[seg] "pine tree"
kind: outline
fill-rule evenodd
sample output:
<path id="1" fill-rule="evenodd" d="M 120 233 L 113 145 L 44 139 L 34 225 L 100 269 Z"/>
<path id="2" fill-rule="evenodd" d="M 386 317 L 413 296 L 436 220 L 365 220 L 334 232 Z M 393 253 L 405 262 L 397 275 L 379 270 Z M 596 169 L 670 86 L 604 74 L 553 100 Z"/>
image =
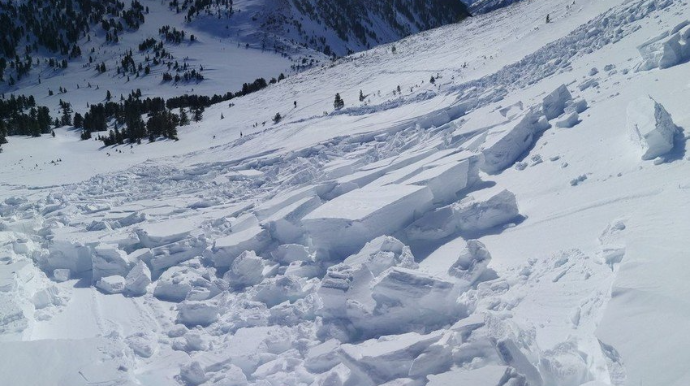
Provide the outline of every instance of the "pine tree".
<path id="1" fill-rule="evenodd" d="M 334 103 L 334 108 L 337 110 L 339 110 L 343 108 L 344 106 L 344 102 L 342 98 L 340 96 L 338 92 L 335 96 Z"/>
<path id="2" fill-rule="evenodd" d="M 190 123 L 188 115 L 186 110 L 183 106 L 180 110 L 179 118 L 180 120 L 180 126 L 185 126 L 189 124 Z"/>

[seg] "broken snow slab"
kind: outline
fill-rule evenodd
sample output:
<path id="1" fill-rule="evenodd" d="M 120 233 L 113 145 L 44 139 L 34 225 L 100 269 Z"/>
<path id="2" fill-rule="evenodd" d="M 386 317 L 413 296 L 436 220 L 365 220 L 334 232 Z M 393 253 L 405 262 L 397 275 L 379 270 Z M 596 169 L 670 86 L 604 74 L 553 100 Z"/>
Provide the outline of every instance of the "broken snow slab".
<path id="1" fill-rule="evenodd" d="M 461 238 L 457 238 L 440 247 L 429 255 L 426 259 L 419 263 L 419 270 L 445 280 L 458 281 L 456 284 L 466 288 L 476 283 L 486 271 L 491 260 L 491 256 L 484 244 L 477 240 L 470 240 L 466 241 Z"/>
<path id="2" fill-rule="evenodd" d="M 282 192 L 274 197 L 260 204 L 254 209 L 254 213 L 258 219 L 265 220 L 282 209 L 296 202 L 309 198 L 317 196 L 317 187 L 313 185 L 303 187 L 287 192 Z"/>
<path id="3" fill-rule="evenodd" d="M 214 243 L 212 249 L 214 264 L 218 267 L 229 267 L 237 256 L 247 250 L 252 250 L 259 253 L 271 242 L 270 233 L 265 229 L 258 226 L 254 226 L 245 230 L 231 234 L 227 236 L 217 239 Z"/>
<path id="4" fill-rule="evenodd" d="M 472 233 L 486 231 L 497 226 L 505 224 L 519 216 L 519 211 L 515 196 L 511 191 L 492 188 L 476 192 L 457 203 L 442 207 L 427 213 L 406 228 L 406 233 L 412 240 L 439 240 L 459 231 Z"/>
<path id="5" fill-rule="evenodd" d="M 500 386 L 509 384 L 514 385 L 525 385 L 524 378 L 516 374 L 514 370 L 506 366 L 489 365 L 473 370 L 457 369 L 437 375 L 428 375 L 427 378 L 429 381 L 426 386 L 452 386 L 461 385 L 484 386 Z M 509 383 L 513 377 L 516 381 Z"/>
<path id="6" fill-rule="evenodd" d="M 282 208 L 261 222 L 261 226 L 269 231 L 273 239 L 281 243 L 290 243 L 298 241 L 304 233 L 304 230 L 301 223 L 301 219 L 307 214 L 316 208 L 321 205 L 321 200 L 316 196 L 307 196 L 297 201 Z"/>
<path id="7" fill-rule="evenodd" d="M 264 173 L 258 170 L 251 169 L 242 170 L 232 171 L 223 175 L 227 178 L 227 179 L 231 181 L 243 180 L 252 179 L 259 179 L 264 177 Z"/>
<path id="8" fill-rule="evenodd" d="M 394 379 L 407 377 L 414 360 L 432 344 L 438 341 L 443 337 L 443 332 L 436 332 L 425 335 L 412 332 L 396 336 L 389 336 L 368 340 L 357 345 L 347 344 L 340 346 L 340 353 L 344 364 L 357 373 L 364 375 L 376 384 L 380 384 Z"/>
<path id="9" fill-rule="evenodd" d="M 335 256 L 344 257 L 358 250 L 368 241 L 378 236 L 395 233 L 413 220 L 416 213 L 422 213 L 429 209 L 433 200 L 433 195 L 427 187 L 408 185 L 390 185 L 386 186 L 373 186 L 355 190 L 326 203 L 304 217 L 302 221 L 312 239 L 314 246 L 322 250 L 332 252 Z"/>
<path id="10" fill-rule="evenodd" d="M 663 155 L 671 151 L 674 146 L 674 138 L 679 129 L 674 123 L 670 115 L 663 106 L 650 97 L 643 97 L 632 102 L 628 105 L 627 112 L 627 125 L 631 140 L 641 149 L 641 156 L 643 160 L 650 160 Z"/>
<path id="11" fill-rule="evenodd" d="M 489 174 L 497 174 L 510 166 L 524 153 L 533 145 L 536 135 L 550 127 L 549 123 L 544 116 L 540 114 L 538 110 L 533 109 L 523 115 L 516 124 L 512 122 L 502 125 L 493 129 L 488 133 L 485 141 L 481 147 L 484 159 L 480 169 Z"/>
<path id="12" fill-rule="evenodd" d="M 458 161 L 450 159 L 443 163 L 444 159 L 439 160 L 403 182 L 405 184 L 424 186 L 428 186 L 434 196 L 434 203 L 439 204 L 454 202 L 457 198 L 457 193 L 471 185 L 479 179 L 478 174 L 478 165 L 479 159 L 477 155 L 469 156 L 468 154 L 468 158 Z"/>

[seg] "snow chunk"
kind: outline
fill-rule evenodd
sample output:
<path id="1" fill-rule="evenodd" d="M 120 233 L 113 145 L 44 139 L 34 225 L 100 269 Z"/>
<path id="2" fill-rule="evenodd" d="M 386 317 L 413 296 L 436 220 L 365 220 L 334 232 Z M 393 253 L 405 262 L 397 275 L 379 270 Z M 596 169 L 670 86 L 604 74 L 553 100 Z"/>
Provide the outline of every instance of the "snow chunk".
<path id="1" fill-rule="evenodd" d="M 126 281 L 124 277 L 118 275 L 114 275 L 101 278 L 96 284 L 96 287 L 109 294 L 122 293 L 125 288 Z"/>
<path id="2" fill-rule="evenodd" d="M 452 159 L 446 162 L 442 159 L 430 165 L 425 169 L 408 179 L 402 182 L 402 183 L 429 187 L 434 197 L 434 203 L 448 203 L 457 200 L 456 192 L 457 193 L 479 179 L 479 157 L 475 155 L 470 155 L 466 159 L 458 161 Z"/>
<path id="3" fill-rule="evenodd" d="M 272 240 L 268 231 L 258 226 L 255 226 L 240 232 L 233 233 L 228 236 L 223 237 L 216 240 L 212 248 L 213 260 L 216 267 L 229 267 L 237 256 L 247 250 L 252 250 L 259 253 L 265 249 Z"/>
<path id="4" fill-rule="evenodd" d="M 669 113 L 665 110 L 663 106 L 650 97 L 644 97 L 636 100 L 630 103 L 627 109 L 627 125 L 630 137 L 635 144 L 642 149 L 642 160 L 650 160 L 667 153 L 673 149 L 675 135 L 678 131 L 677 127 L 673 122 Z"/>
<path id="5" fill-rule="evenodd" d="M 442 333 L 436 332 L 426 335 L 422 335 L 413 332 L 400 335 L 368 340 L 357 345 L 347 344 L 341 346 L 340 351 L 344 363 L 354 372 L 364 374 L 376 384 L 380 384 L 392 380 L 408 376 L 413 362 L 425 349 L 443 337 Z"/>
<path id="6" fill-rule="evenodd" d="M 147 285 L 151 284 L 151 272 L 143 261 L 139 261 L 130 271 L 126 277 L 125 292 L 131 296 L 141 296 L 147 293 Z"/>
<path id="7" fill-rule="evenodd" d="M 367 268 L 373 276 L 377 276 L 390 267 L 399 266 L 409 268 L 415 268 L 417 267 L 410 249 L 396 238 L 389 236 L 381 236 L 369 242 L 356 254 L 349 257 L 344 260 L 343 264 L 352 266 L 361 265 Z"/>
<path id="8" fill-rule="evenodd" d="M 303 218 L 303 222 L 312 239 L 313 243 L 317 248 L 331 252 L 337 256 L 345 256 L 355 251 L 374 237 L 386 234 L 392 234 L 412 221 L 416 213 L 425 212 L 430 207 L 433 200 L 433 195 L 427 187 L 407 185 L 389 185 L 385 186 L 368 186 L 343 195 L 323 205 Z"/>
<path id="9" fill-rule="evenodd" d="M 372 296 L 376 301 L 378 305 L 386 305 L 390 307 L 397 307 L 406 308 L 413 313 L 430 314 L 430 319 L 435 319 L 434 315 L 447 313 L 449 296 L 453 290 L 453 283 L 445 281 L 419 271 L 397 267 L 388 269 L 372 284 Z"/>
<path id="10" fill-rule="evenodd" d="M 337 353 L 340 343 L 337 339 L 330 339 L 325 342 L 310 348 L 305 357 L 305 366 L 308 371 L 315 373 L 322 373 L 338 365 L 341 361 Z"/>
<path id="11" fill-rule="evenodd" d="M 637 68 L 638 71 L 647 71 L 654 68 L 665 69 L 682 63 L 690 60 L 690 27 L 687 22 L 683 22 L 671 30 L 663 33 L 637 47 L 644 61 Z"/>
<path id="12" fill-rule="evenodd" d="M 575 111 L 571 111 L 571 112 L 566 113 L 563 117 L 556 122 L 556 126 L 560 128 L 571 128 L 575 126 L 576 124 L 580 122 L 579 118 L 579 114 Z"/>
<path id="13" fill-rule="evenodd" d="M 572 100 L 572 96 L 565 85 L 561 85 L 554 91 L 548 95 L 543 99 L 543 111 L 546 119 L 550 120 L 558 117 L 564 112 L 566 105 L 568 101 Z"/>
<path id="14" fill-rule="evenodd" d="M 506 223 L 519 215 L 519 211 L 515 195 L 506 189 L 496 193 L 495 188 L 475 193 L 454 204 L 436 209 L 427 213 L 408 227 L 405 233 L 413 240 L 436 240 L 444 238 L 459 231 L 468 232 L 481 232 Z"/>
<path id="15" fill-rule="evenodd" d="M 217 306 L 206 302 L 192 301 L 187 301 L 178 305 L 178 313 L 177 322 L 189 326 L 194 326 L 198 325 L 203 326 L 208 326 L 217 320 L 219 315 L 219 310 Z"/>
<path id="16" fill-rule="evenodd" d="M 70 279 L 70 270 L 68 269 L 55 269 L 53 272 L 53 276 L 54 280 L 58 282 L 62 282 L 66 281 Z"/>
<path id="17" fill-rule="evenodd" d="M 428 380 L 427 386 L 446 386 L 465 385 L 480 386 L 525 385 L 524 379 L 515 374 L 513 370 L 508 367 L 504 366 L 489 365 L 473 370 L 456 369 L 448 372 L 436 375 L 431 375 L 427 376 Z M 519 382 L 509 382 L 512 378 L 516 378 Z"/>
<path id="18" fill-rule="evenodd" d="M 204 271 L 204 269 L 186 266 L 179 266 L 171 268 L 167 271 L 157 280 L 153 295 L 160 300 L 176 302 L 180 302 L 186 299 L 191 295 L 195 295 L 196 299 L 203 298 L 210 298 L 227 289 L 227 283 L 212 276 L 213 272 Z"/>
<path id="19" fill-rule="evenodd" d="M 296 244 L 284 244 L 286 245 L 281 245 L 271 252 L 271 256 L 272 256 L 274 260 L 282 264 L 289 264 L 295 262 L 308 262 L 313 260 L 308 248 L 302 245 Z"/>
<path id="20" fill-rule="evenodd" d="M 306 197 L 291 204 L 279 210 L 263 221 L 261 222 L 261 226 L 269 231 L 272 238 L 281 243 L 289 243 L 297 241 L 305 233 L 300 221 L 305 215 L 321 205 L 321 201 L 317 196 L 312 197 Z"/>
<path id="21" fill-rule="evenodd" d="M 115 275 L 126 276 L 129 270 L 129 261 L 125 252 L 115 247 L 104 244 L 100 244 L 94 248 L 94 253 L 92 259 L 92 280 L 95 282 L 103 277 Z"/>
<path id="22" fill-rule="evenodd" d="M 195 361 L 191 363 L 182 367 L 180 371 L 180 377 L 187 385 L 191 386 L 195 386 L 205 382 L 207 378 L 205 372 L 198 361 Z"/>
<path id="23" fill-rule="evenodd" d="M 250 286 L 260 283 L 269 272 L 271 267 L 266 265 L 261 257 L 257 256 L 254 251 L 245 251 L 234 260 L 229 271 L 226 272 L 223 278 L 229 282 L 233 286 L 238 288 Z"/>
<path id="24" fill-rule="evenodd" d="M 514 123 L 508 123 L 493 129 L 489 132 L 485 141 L 482 147 L 482 152 L 484 159 L 480 169 L 490 174 L 497 174 L 511 165 L 526 151 L 532 146 L 536 135 L 550 127 L 544 116 L 540 114 L 538 110 L 533 109 L 524 114 L 523 118 L 515 125 Z"/>

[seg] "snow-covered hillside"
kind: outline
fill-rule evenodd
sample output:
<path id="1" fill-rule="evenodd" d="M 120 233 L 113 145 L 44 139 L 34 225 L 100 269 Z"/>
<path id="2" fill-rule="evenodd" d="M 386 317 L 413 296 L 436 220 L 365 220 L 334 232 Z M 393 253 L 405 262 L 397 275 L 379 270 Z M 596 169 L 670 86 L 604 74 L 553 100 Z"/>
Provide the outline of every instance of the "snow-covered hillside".
<path id="1" fill-rule="evenodd" d="M 690 381 L 687 325 L 689 317 L 685 237 L 690 230 L 689 169 L 685 131 L 690 125 L 688 69 L 690 57 L 690 4 L 672 0 L 553 0 L 532 0 L 401 40 L 359 53 L 287 78 L 260 91 L 206 109 L 203 120 L 180 129 L 179 140 L 102 148 L 96 141 L 79 141 L 79 133 L 66 126 L 43 138 L 12 137 L 0 157 L 0 371 L 3 381 L 13 385 L 437 385 L 517 386 L 686 385 Z M 333 110 L 336 92 L 344 99 L 344 109 Z M 114 77 L 106 76 L 101 87 L 116 88 Z M 276 124 L 270 120 L 277 112 L 284 118 Z M 32 90 L 46 91 L 45 81 Z"/>

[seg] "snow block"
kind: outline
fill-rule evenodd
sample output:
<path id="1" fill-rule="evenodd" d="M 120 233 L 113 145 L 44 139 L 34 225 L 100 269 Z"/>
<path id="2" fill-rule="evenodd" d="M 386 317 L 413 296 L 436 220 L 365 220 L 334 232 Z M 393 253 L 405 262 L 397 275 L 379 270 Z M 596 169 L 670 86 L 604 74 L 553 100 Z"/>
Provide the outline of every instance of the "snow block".
<path id="1" fill-rule="evenodd" d="M 240 232 L 233 233 L 228 236 L 223 237 L 216 240 L 212 248 L 213 260 L 216 267 L 229 267 L 237 256 L 247 250 L 252 250 L 260 254 L 271 242 L 270 232 L 258 226 L 255 226 Z"/>
<path id="2" fill-rule="evenodd" d="M 421 186 L 405 185 L 388 185 L 386 186 L 370 186 L 352 191 L 323 205 L 303 218 L 303 223 L 315 247 L 331 253 L 336 257 L 344 257 L 356 251 L 372 238 L 386 234 L 391 234 L 402 228 L 411 222 L 416 214 L 426 212 L 431 206 L 433 195 L 429 188 Z"/>
<path id="3" fill-rule="evenodd" d="M 147 285 L 151 284 L 151 272 L 148 267 L 143 261 L 139 261 L 130 271 L 126 277 L 125 289 L 125 293 L 131 296 L 141 296 L 147 293 Z"/>
<path id="4" fill-rule="evenodd" d="M 477 240 L 468 240 L 466 248 L 462 251 L 457 259 L 448 270 L 449 275 L 457 278 L 467 287 L 472 286 L 486 270 L 488 265 L 491 260 L 491 256 L 484 244 Z"/>
<path id="5" fill-rule="evenodd" d="M 533 145 L 535 135 L 550 127 L 541 114 L 536 109 L 532 109 L 523 116 L 523 117 L 517 124 L 511 123 L 506 124 L 493 129 L 489 132 L 482 147 L 483 162 L 481 166 L 481 170 L 489 174 L 497 174 L 511 165 L 526 151 Z"/>
<path id="6" fill-rule="evenodd" d="M 129 271 L 130 265 L 125 252 L 115 247 L 104 244 L 100 244 L 93 249 L 92 264 L 92 278 L 93 282 L 97 282 L 101 278 L 114 275 L 126 276 Z"/>
<path id="7" fill-rule="evenodd" d="M 345 344 L 340 347 L 340 355 L 343 359 L 343 363 L 355 373 L 364 374 L 376 384 L 381 384 L 399 378 L 407 377 L 413 362 L 418 356 L 432 344 L 440 340 L 444 335 L 438 331 L 427 335 L 423 335 L 413 332 L 395 336 L 391 336 L 368 340 L 357 345 Z"/>
<path id="8" fill-rule="evenodd" d="M 274 251 L 270 252 L 273 260 L 279 263 L 284 264 L 289 264 L 295 262 L 308 262 L 313 261 L 311 254 L 307 247 L 297 244 L 286 244 L 278 246 Z"/>
<path id="9" fill-rule="evenodd" d="M 470 232 L 481 232 L 506 223 L 519 215 L 519 211 L 514 194 L 507 190 L 497 191 L 493 189 L 477 192 L 452 205 L 442 207 L 427 213 L 408 227 L 405 233 L 413 240 L 439 240 L 459 231 Z"/>
<path id="10" fill-rule="evenodd" d="M 579 114 L 575 111 L 571 111 L 573 112 L 568 112 L 560 119 L 555 123 L 556 127 L 563 128 L 571 128 L 575 126 L 576 124 L 580 122 L 579 118 Z"/>
<path id="11" fill-rule="evenodd" d="M 687 21 L 680 24 L 671 30 L 667 31 L 637 47 L 643 60 L 636 70 L 641 71 L 647 71 L 655 68 L 664 69 L 677 65 L 690 60 L 690 26 Z"/>
<path id="12" fill-rule="evenodd" d="M 65 269 L 70 271 L 70 277 L 74 278 L 81 277 L 85 277 L 90 278 L 91 272 L 93 267 L 92 262 L 92 255 L 91 248 L 80 243 L 54 239 L 50 244 L 49 249 L 49 255 L 44 255 L 39 257 L 39 264 L 42 270 L 49 273 L 53 272 L 57 269 Z"/>
<path id="13" fill-rule="evenodd" d="M 289 243 L 297 241 L 301 238 L 304 233 L 301 220 L 305 215 L 321 205 L 321 200 L 315 196 L 303 198 L 282 208 L 270 216 L 260 223 L 262 227 L 268 231 L 273 239 L 281 243 Z"/>
<path id="14" fill-rule="evenodd" d="M 439 279 L 435 277 L 419 271 L 398 267 L 394 267 L 389 269 L 376 279 L 372 286 L 372 296 L 376 301 L 378 306 L 399 307 L 410 311 L 416 314 L 429 314 L 431 320 L 436 315 L 448 314 L 449 302 L 453 300 L 451 294 L 454 288 L 453 283 Z"/>
<path id="15" fill-rule="evenodd" d="M 431 375 L 427 376 L 428 380 L 427 386 L 452 386 L 461 385 L 484 386 L 500 386 L 504 385 L 519 386 L 526 386 L 524 379 L 516 375 L 513 370 L 505 366 L 488 365 L 480 368 L 471 370 L 459 369 L 452 370 L 448 372 L 436 375 Z"/>
<path id="16" fill-rule="evenodd" d="M 372 297 L 370 288 L 375 278 L 389 268 L 396 266 L 400 266 L 408 268 L 417 268 L 416 264 L 409 248 L 395 238 L 387 236 L 381 236 L 365 245 L 360 252 L 347 258 L 343 263 L 333 266 L 328 269 L 327 275 L 323 278 L 319 292 L 323 304 L 322 312 L 325 316 L 339 318 L 343 317 L 355 320 L 355 324 L 361 318 L 365 318 L 373 309 L 375 303 Z M 350 308 L 346 307 L 348 301 L 357 303 L 361 308 Z"/>
<path id="17" fill-rule="evenodd" d="M 463 160 L 457 161 L 452 159 L 446 162 L 442 159 L 430 165 L 419 173 L 401 183 L 413 185 L 426 186 L 431 190 L 434 197 L 434 204 L 441 204 L 455 201 L 457 198 L 456 194 L 469 186 L 479 178 L 478 174 L 479 156 L 473 155 Z"/>
<path id="18" fill-rule="evenodd" d="M 226 272 L 223 278 L 229 282 L 233 286 L 238 288 L 255 285 L 261 282 L 264 278 L 264 271 L 266 267 L 262 258 L 256 255 L 255 251 L 245 251 L 238 256 L 233 262 L 229 271 Z"/>
<path id="19" fill-rule="evenodd" d="M 561 85 L 555 90 L 543 99 L 543 111 L 546 119 L 550 120 L 558 117 L 563 113 L 568 101 L 572 100 L 572 96 L 565 85 Z"/>
<path id="20" fill-rule="evenodd" d="M 124 291 L 126 282 L 124 277 L 118 275 L 114 275 L 101 278 L 96 284 L 96 287 L 108 294 L 112 294 L 121 293 Z"/>
<path id="21" fill-rule="evenodd" d="M 678 131 L 678 127 L 674 124 L 670 115 L 663 106 L 650 97 L 643 97 L 632 102 L 628 105 L 627 112 L 627 126 L 631 140 L 641 149 L 641 156 L 643 160 L 650 160 L 663 155 L 672 150 L 674 146 L 674 139 L 675 135 Z"/>
<path id="22" fill-rule="evenodd" d="M 200 293 L 204 293 L 204 298 L 209 298 L 214 296 L 227 289 L 227 284 L 221 280 L 211 276 L 211 273 L 200 268 L 196 268 L 185 266 L 178 266 L 170 269 L 163 273 L 156 283 L 153 294 L 157 298 L 165 301 L 180 302 L 190 297 L 191 294 L 196 293 L 198 298 Z"/>
<path id="23" fill-rule="evenodd" d="M 178 305 L 178 313 L 177 322 L 185 325 L 189 327 L 192 326 L 208 326 L 217 320 L 219 315 L 219 310 L 217 306 L 207 302 L 187 301 Z"/>
<path id="24" fill-rule="evenodd" d="M 148 263 L 151 269 L 153 278 L 156 279 L 167 269 L 188 260 L 201 255 L 206 248 L 207 243 L 205 237 L 193 237 L 185 239 L 169 244 L 164 245 L 151 249 L 151 257 L 149 261 L 143 260 Z M 142 259 L 146 258 L 149 255 L 143 254 Z"/>

